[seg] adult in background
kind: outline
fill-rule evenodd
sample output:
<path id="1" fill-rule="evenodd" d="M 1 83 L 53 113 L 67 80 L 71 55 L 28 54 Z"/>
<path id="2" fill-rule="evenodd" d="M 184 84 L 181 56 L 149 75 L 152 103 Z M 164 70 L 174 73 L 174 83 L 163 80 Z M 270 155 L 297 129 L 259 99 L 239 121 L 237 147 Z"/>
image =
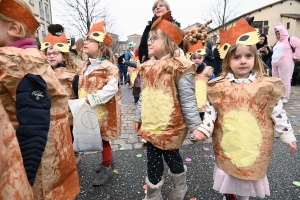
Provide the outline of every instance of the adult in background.
<path id="1" fill-rule="evenodd" d="M 267 66 L 270 71 L 272 70 L 271 66 L 268 65 L 268 61 L 272 56 L 273 52 L 271 50 L 268 45 L 267 36 L 265 34 L 261 34 L 260 36 L 260 40 L 259 41 L 256 45 L 256 47 L 259 53 L 261 58 L 266 66 Z"/>
<path id="2" fill-rule="evenodd" d="M 142 63 L 148 60 L 149 60 L 148 51 L 148 46 L 147 41 L 149 36 L 149 32 L 153 22 L 162 15 L 169 11 L 170 11 L 170 6 L 167 0 L 156 0 L 153 5 L 152 8 L 153 13 L 154 15 L 152 19 L 152 21 L 148 21 L 148 25 L 146 26 L 141 39 L 141 43 L 140 43 L 138 56 L 139 56 L 140 63 Z M 179 28 L 180 26 L 180 22 L 179 24 L 176 20 L 175 21 L 171 15 L 170 18 L 167 20 L 175 23 Z M 178 46 L 182 46 L 181 44 Z"/>
<path id="3" fill-rule="evenodd" d="M 213 43 L 212 41 L 208 41 L 206 45 L 206 54 L 204 59 L 204 63 L 208 66 L 213 66 L 214 62 L 213 52 L 212 49 Z"/>
<path id="4" fill-rule="evenodd" d="M 276 35 L 277 41 L 277 42 L 273 49 L 272 62 L 272 73 L 273 77 L 277 77 L 281 78 L 284 83 L 286 90 L 285 94 L 283 97 L 283 103 L 288 103 L 289 97 L 290 97 L 291 87 L 291 81 L 295 63 L 300 61 L 300 40 L 296 37 L 290 37 L 290 44 L 288 40 L 289 36 L 288 32 L 284 26 L 280 23 L 278 22 L 274 27 L 274 31 Z M 297 47 L 299 48 L 295 48 L 296 50 L 294 54 L 290 46 Z"/>
<path id="5" fill-rule="evenodd" d="M 222 71 L 222 65 L 223 59 L 220 58 L 220 55 L 217 47 L 219 46 L 219 42 L 217 42 L 217 45 L 215 49 L 214 47 L 213 53 L 214 61 L 213 66 L 214 72 L 214 76 L 216 77 L 220 76 L 220 74 Z"/>

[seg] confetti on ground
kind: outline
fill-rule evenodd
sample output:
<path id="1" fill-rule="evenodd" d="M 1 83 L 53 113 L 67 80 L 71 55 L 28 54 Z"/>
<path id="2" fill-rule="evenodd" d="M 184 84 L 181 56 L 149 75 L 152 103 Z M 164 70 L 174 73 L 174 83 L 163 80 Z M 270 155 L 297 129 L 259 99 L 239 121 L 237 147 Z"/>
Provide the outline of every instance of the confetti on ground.
<path id="1" fill-rule="evenodd" d="M 114 174 L 118 174 L 119 173 L 118 170 L 114 169 L 113 172 Z"/>
<path id="2" fill-rule="evenodd" d="M 147 185 L 145 185 L 147 184 L 143 185 L 143 189 L 146 190 L 147 190 Z"/>
<path id="3" fill-rule="evenodd" d="M 300 182 L 296 181 L 294 181 L 293 184 L 297 186 L 300 186 Z"/>
<path id="4" fill-rule="evenodd" d="M 142 154 L 137 154 L 136 157 L 138 157 L 138 158 L 142 157 Z"/>
<path id="5" fill-rule="evenodd" d="M 209 149 L 209 148 L 204 147 L 206 148 L 202 148 L 206 151 L 210 150 Z"/>
<path id="6" fill-rule="evenodd" d="M 121 147 L 120 150 L 125 150 L 125 147 Z"/>
<path id="7" fill-rule="evenodd" d="M 139 136 L 135 133 L 133 133 L 132 135 L 133 137 L 137 137 Z"/>
<path id="8" fill-rule="evenodd" d="M 197 198 L 192 198 L 189 200 L 197 200 Z"/>
<path id="9" fill-rule="evenodd" d="M 193 160 L 191 158 L 187 158 L 185 159 L 187 162 L 191 162 Z"/>

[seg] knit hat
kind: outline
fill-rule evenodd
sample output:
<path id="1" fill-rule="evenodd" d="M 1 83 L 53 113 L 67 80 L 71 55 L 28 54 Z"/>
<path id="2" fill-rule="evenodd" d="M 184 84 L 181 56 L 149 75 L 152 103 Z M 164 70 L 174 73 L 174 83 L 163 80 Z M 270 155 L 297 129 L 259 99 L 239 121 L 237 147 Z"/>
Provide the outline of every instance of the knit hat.
<path id="1" fill-rule="evenodd" d="M 171 11 L 168 11 L 168 12 L 161 16 L 155 21 L 153 23 L 151 27 L 151 30 L 155 28 L 155 29 L 159 29 L 163 32 L 170 37 L 177 46 L 182 42 L 183 38 L 183 36 L 179 28 L 174 24 L 169 21 L 168 20 L 168 19 L 171 15 Z"/>
<path id="2" fill-rule="evenodd" d="M 41 50 L 44 50 L 51 46 L 56 48 L 57 49 L 62 52 L 69 52 L 69 45 L 65 34 L 63 34 L 60 36 L 56 36 L 49 33 L 46 37 L 41 45 Z"/>
<path id="3" fill-rule="evenodd" d="M 128 48 L 132 48 L 136 46 L 136 43 L 135 43 L 132 41 L 128 43 Z"/>
<path id="4" fill-rule="evenodd" d="M 22 6 L 15 1 L 13 0 L 0 0 L 0 13 L 9 18 L 16 21 L 24 23 L 27 27 L 31 34 L 35 33 L 35 32 L 39 26 L 39 24 L 38 22 L 32 14 Z"/>
<path id="5" fill-rule="evenodd" d="M 227 30 L 220 30 L 220 44 L 218 48 L 220 55 L 221 59 L 225 59 L 224 58 L 230 48 L 231 50 L 235 48 L 237 44 L 252 45 L 253 45 L 259 42 L 259 31 L 251 26 L 249 24 L 245 18 L 241 18 L 234 26 Z"/>
<path id="6" fill-rule="evenodd" d="M 90 30 L 88 34 L 88 36 L 92 37 L 94 39 L 99 42 L 104 42 L 107 46 L 111 46 L 112 42 L 112 38 L 109 36 L 105 30 L 105 23 L 106 22 L 102 21 L 101 22 L 94 24 Z"/>

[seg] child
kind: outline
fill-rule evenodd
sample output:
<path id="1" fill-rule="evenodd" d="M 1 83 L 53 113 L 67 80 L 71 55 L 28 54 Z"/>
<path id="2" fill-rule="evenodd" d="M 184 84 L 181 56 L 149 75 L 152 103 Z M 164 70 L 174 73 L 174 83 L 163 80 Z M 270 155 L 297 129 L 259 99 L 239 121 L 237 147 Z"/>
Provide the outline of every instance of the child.
<path id="1" fill-rule="evenodd" d="M 161 192 L 161 188 L 164 182 L 163 175 L 164 166 L 163 163 L 163 157 L 170 169 L 168 173 L 172 176 L 173 187 L 167 199 L 183 199 L 187 190 L 186 177 L 186 170 L 179 152 L 179 148 L 187 135 L 188 129 L 192 131 L 199 127 L 201 121 L 198 113 L 196 100 L 193 88 L 193 82 L 196 66 L 190 61 L 185 58 L 182 50 L 177 47 L 183 40 L 182 31 L 175 25 L 167 20 L 172 13 L 168 12 L 159 18 L 153 23 L 149 35 L 148 44 L 149 56 L 153 58 L 141 65 L 140 75 L 142 80 L 142 90 L 140 99 L 138 103 L 135 119 L 135 131 L 143 137 L 147 141 L 148 175 L 146 179 L 147 186 L 147 193 L 145 199 L 162 199 Z"/>
<path id="2" fill-rule="evenodd" d="M 205 111 L 206 95 L 207 91 L 207 87 L 206 85 L 208 81 L 214 78 L 213 72 L 213 68 L 210 66 L 205 66 L 207 65 L 203 62 L 206 51 L 204 45 L 203 47 L 202 41 L 199 40 L 196 44 L 192 45 L 189 45 L 188 54 L 187 52 L 186 57 L 196 64 L 197 68 L 195 78 L 195 95 L 197 100 L 197 104 L 201 120 L 203 120 L 203 118 Z M 192 134 L 190 138 L 191 141 L 195 141 Z"/>
<path id="3" fill-rule="evenodd" d="M 132 56 L 129 62 L 124 62 L 124 64 L 129 66 L 128 68 L 128 72 L 130 84 L 129 88 L 133 88 L 133 92 L 132 93 L 134 97 L 134 102 L 135 104 L 138 102 L 140 94 L 141 85 L 141 81 L 139 73 L 140 68 L 139 65 L 140 65 L 139 58 L 136 56 Z"/>
<path id="4" fill-rule="evenodd" d="M 44 41 L 41 45 L 41 50 L 44 51 L 52 68 L 57 76 L 60 82 L 66 91 L 68 95 L 68 100 L 77 99 L 78 89 L 78 75 L 80 72 L 79 67 L 75 64 L 71 55 L 69 52 L 69 45 L 65 34 L 61 34 L 60 36 L 49 34 L 46 37 Z M 71 134 L 73 127 L 73 117 L 71 112 L 69 108 L 68 116 L 70 127 Z M 81 161 L 78 153 L 76 151 L 75 155 L 77 164 Z M 74 138 L 72 133 L 72 143 Z"/>
<path id="5" fill-rule="evenodd" d="M 251 196 L 258 196 L 262 198 L 270 194 L 266 173 L 272 149 L 274 137 L 274 129 L 280 133 L 280 137 L 282 141 L 289 144 L 291 148 L 291 153 L 295 152 L 297 146 L 295 142 L 296 140 L 291 125 L 283 108 L 283 103 L 281 99 L 284 94 L 285 90 L 283 82 L 277 78 L 269 77 L 263 74 L 264 65 L 258 54 L 255 44 L 259 41 L 257 30 L 247 24 L 249 23 L 243 18 L 238 21 L 236 25 L 226 31 L 222 30 L 220 34 L 220 46 L 219 51 L 222 59 L 225 57 L 221 76 L 208 83 L 208 101 L 206 104 L 206 110 L 203 123 L 199 129 L 201 132 L 194 132 L 194 138 L 198 140 L 203 140 L 212 135 L 214 149 L 216 160 L 216 165 L 214 173 L 214 184 L 213 188 L 221 193 L 225 193 L 226 199 L 237 199 L 247 200 Z"/>
<path id="6" fill-rule="evenodd" d="M 0 0 L 0 28 L 1 32 L 0 39 L 0 78 L 1 92 L 0 99 L 11 122 L 12 122 L 22 155 L 25 169 L 28 181 L 32 187 L 34 199 L 74 199 L 79 192 L 79 183 L 78 176 L 72 144 L 67 115 L 68 109 L 68 100 L 66 92 L 59 82 L 49 64 L 46 57 L 33 45 L 36 31 L 39 25 L 26 0 Z M 23 183 L 17 182 L 16 186 Z M 8 181 L 16 181 L 12 179 Z"/>
<path id="7" fill-rule="evenodd" d="M 1 191 L 0 192 L 0 199 L 24 199 L 33 200 L 33 195 L 32 190 L 27 178 L 19 145 L 12 123 L 11 123 L 7 114 L 0 99 L 0 113 L 1 117 L 0 124 L 1 129 L 0 130 L 0 163 L 1 161 L 0 170 L 0 175 L 1 179 L 0 184 Z"/>
<path id="8" fill-rule="evenodd" d="M 96 186 L 103 185 L 113 174 L 111 165 L 112 163 L 112 152 L 109 140 L 118 139 L 121 134 L 121 91 L 118 82 L 118 68 L 113 63 L 113 56 L 109 47 L 112 43 L 112 38 L 108 35 L 104 29 L 104 22 L 103 21 L 93 25 L 84 44 L 83 51 L 88 55 L 89 60 L 83 73 L 79 79 L 79 98 L 85 98 L 87 103 L 93 107 L 97 107 L 98 117 L 101 135 L 103 140 L 102 163 L 95 171 L 100 172 L 94 180 L 92 185 Z"/>

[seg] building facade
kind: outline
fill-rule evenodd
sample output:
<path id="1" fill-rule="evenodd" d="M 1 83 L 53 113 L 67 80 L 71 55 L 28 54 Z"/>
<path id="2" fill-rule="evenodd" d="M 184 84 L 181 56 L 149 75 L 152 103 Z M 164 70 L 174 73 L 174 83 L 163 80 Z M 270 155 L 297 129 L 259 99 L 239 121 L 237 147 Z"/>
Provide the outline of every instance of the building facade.
<path id="1" fill-rule="evenodd" d="M 42 42 L 48 33 L 47 28 L 52 22 L 51 2 L 51 0 L 28 0 L 29 4 L 31 7 L 33 11 L 35 17 L 40 24 L 40 26 L 37 31 L 38 37 L 40 42 Z"/>
<path id="2" fill-rule="evenodd" d="M 226 27 L 227 29 L 234 25 L 241 17 L 245 17 L 247 16 L 254 17 L 254 21 L 251 25 L 259 30 L 260 34 L 264 34 L 267 35 L 268 41 L 268 46 L 273 46 L 276 42 L 276 37 L 273 31 L 274 25 L 278 22 L 282 23 L 286 27 L 288 32 L 290 36 L 295 36 L 300 38 L 300 0 L 281 0 L 265 6 L 254 10 L 244 14 L 226 23 Z M 218 27 L 208 32 L 211 38 L 219 37 L 219 33 L 220 27 Z"/>

